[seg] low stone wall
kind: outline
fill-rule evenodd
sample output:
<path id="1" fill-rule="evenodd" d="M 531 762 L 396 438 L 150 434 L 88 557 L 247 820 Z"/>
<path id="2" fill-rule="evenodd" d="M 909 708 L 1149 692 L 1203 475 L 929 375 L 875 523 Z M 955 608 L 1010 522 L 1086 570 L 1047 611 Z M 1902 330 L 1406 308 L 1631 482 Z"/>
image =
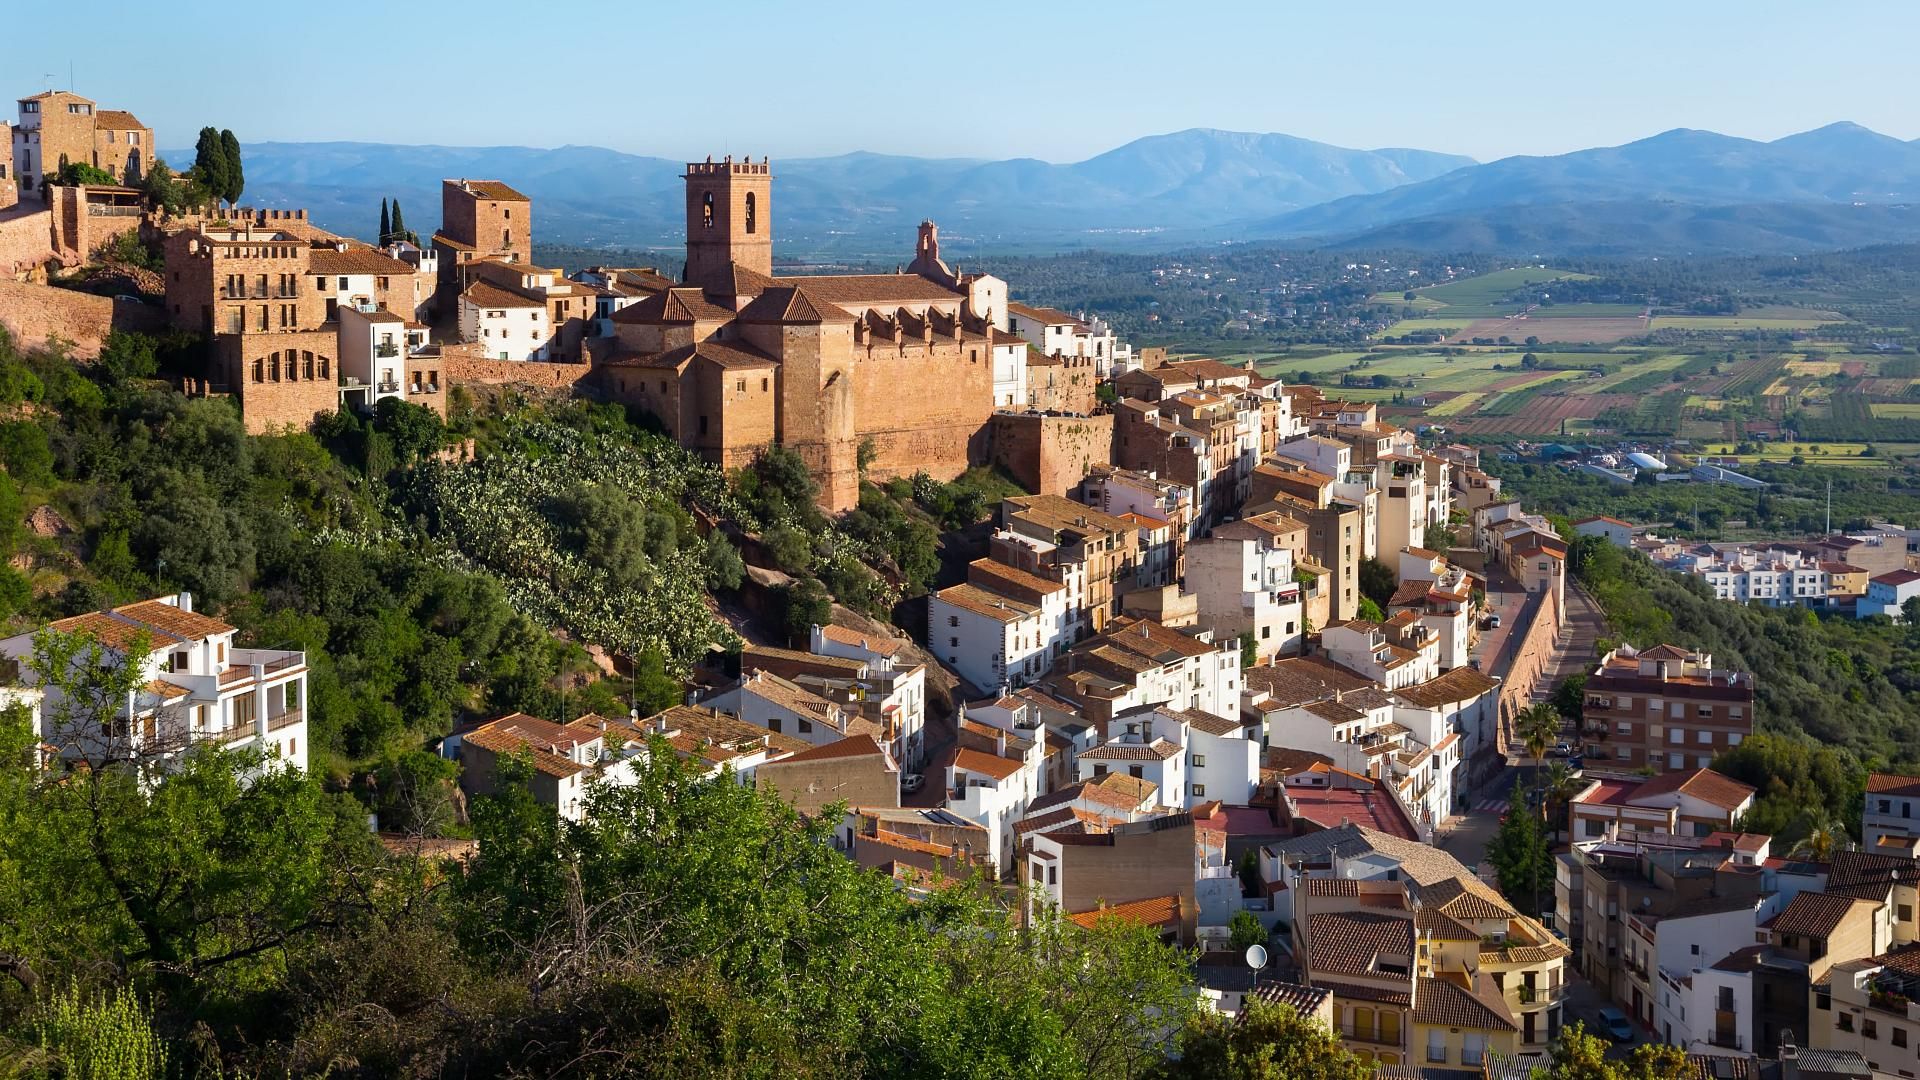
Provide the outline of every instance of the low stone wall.
<path id="1" fill-rule="evenodd" d="M 1502 750 L 1512 748 L 1511 723 L 1518 714 L 1532 704 L 1534 692 L 1545 681 L 1550 681 L 1556 666 L 1556 645 L 1561 617 L 1553 593 L 1544 591 L 1532 595 L 1520 616 L 1520 624 L 1508 638 L 1494 671 L 1504 676 L 1500 695 L 1500 714 Z"/>
<path id="2" fill-rule="evenodd" d="M 23 347 L 42 345 L 57 337 L 71 344 L 74 357 L 88 359 L 97 356 L 105 336 L 113 329 L 148 331 L 164 329 L 164 314 L 158 306 L 0 278 L 0 321 Z"/>
<path id="3" fill-rule="evenodd" d="M 455 351 L 459 346 L 448 346 L 443 351 L 442 366 L 448 381 L 454 385 L 478 384 L 487 385 L 518 385 L 550 390 L 575 388 L 592 377 L 595 369 L 590 364 L 571 364 L 540 362 L 489 360 Z"/>
<path id="4" fill-rule="evenodd" d="M 1093 464 L 1111 464 L 1115 417 L 1111 413 L 1091 416 L 1001 412 L 994 414 L 990 426 L 990 450 L 992 462 L 1004 468 L 1027 489 L 1038 494 L 1063 495 L 1082 479 Z"/>
<path id="5" fill-rule="evenodd" d="M 18 207 L 12 212 L 0 215 L 0 277 L 16 278 L 38 268 L 54 254 L 52 243 L 53 213 L 46 209 L 23 211 Z"/>

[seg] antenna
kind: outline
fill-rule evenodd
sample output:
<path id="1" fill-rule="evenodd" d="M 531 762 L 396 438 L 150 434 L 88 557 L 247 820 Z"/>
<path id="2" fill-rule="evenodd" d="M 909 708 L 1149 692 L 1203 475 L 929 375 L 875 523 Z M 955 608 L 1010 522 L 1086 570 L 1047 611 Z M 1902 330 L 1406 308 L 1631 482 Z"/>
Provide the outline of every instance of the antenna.
<path id="1" fill-rule="evenodd" d="M 1259 944 L 1252 944 L 1246 950 L 1244 956 L 1246 963 L 1254 974 L 1254 980 L 1257 985 L 1259 972 L 1265 967 L 1268 961 L 1268 954 L 1266 948 Z"/>
<path id="2" fill-rule="evenodd" d="M 1831 523 L 1831 499 L 1832 479 L 1830 475 L 1826 482 L 1826 503 L 1825 526 L 1825 535 L 1832 536 Z"/>

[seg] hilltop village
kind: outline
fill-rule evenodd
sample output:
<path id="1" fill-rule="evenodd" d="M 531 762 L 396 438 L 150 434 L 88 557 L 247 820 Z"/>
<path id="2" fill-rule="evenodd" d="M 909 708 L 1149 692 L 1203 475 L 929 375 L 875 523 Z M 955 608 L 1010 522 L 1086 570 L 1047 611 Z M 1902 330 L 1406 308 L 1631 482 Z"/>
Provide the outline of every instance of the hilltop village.
<path id="1" fill-rule="evenodd" d="M 1312 1019 L 1380 1076 L 1518 1076 L 1545 1062 L 1566 1027 L 1681 1048 L 1702 1076 L 1860 1077 L 1920 1070 L 1917 779 L 1874 774 L 1860 849 L 1788 853 L 1742 825 L 1758 793 L 1713 765 L 1754 733 L 1757 672 L 1726 670 L 1708 654 L 1658 641 L 1596 642 L 1597 609 L 1567 574 L 1572 537 L 1503 492 L 1474 449 L 1382 421 L 1377 406 L 1211 359 L 1132 347 L 1096 316 L 1041 307 L 1011 282 L 949 263 L 934 221 L 905 238 L 897 273 L 785 274 L 775 259 L 776 163 L 731 156 L 686 164 L 684 266 L 548 268 L 534 262 L 535 205 L 506 178 L 445 178 L 439 226 L 425 239 L 396 230 L 375 246 L 318 228 L 302 210 L 212 206 L 159 212 L 144 197 L 154 135 L 133 116 L 66 92 L 21 98 L 0 183 L 0 257 L 13 333 L 27 338 L 51 320 L 203 336 L 206 365 L 177 379 L 188 398 L 228 400 L 256 436 L 414 405 L 446 418 L 454 394 L 505 389 L 622 404 L 703 461 L 735 475 L 777 448 L 801 462 L 827 516 L 860 507 L 863 485 L 996 470 L 1024 490 L 985 508 L 968 554 L 895 626 L 833 613 L 796 639 L 746 632 L 724 669 L 682 674 L 683 703 L 651 713 L 468 714 L 433 743 L 467 806 L 525 790 L 556 821 L 586 822 L 598 791 L 636 786 L 662 754 L 711 779 L 773 793 L 826 830 L 839 856 L 917 898 L 947 880 L 976 880 L 1022 922 L 1052 915 L 1089 929 L 1118 919 L 1192 951 L 1191 992 L 1226 1016 L 1268 1001 Z M 204 745 L 258 752 L 257 775 L 307 768 L 318 723 L 306 649 L 245 641 L 234 617 L 182 590 L 21 627 L 1 641 L 46 770 L 100 768 L 132 756 L 177 767 Z M 148 301 L 61 293 L 45 277 L 131 235 L 162 253 Z M 100 717 L 47 662 L 45 630 L 83 638 L 140 670 Z M 1503 881 L 1493 843 L 1506 818 L 1539 815 L 1557 840 L 1546 879 L 1524 895 Z M 1699 554 L 1691 573 L 1728 574 L 1744 553 Z M 83 160 L 106 181 L 62 184 L 58 169 Z M 1585 679 L 1568 713 L 1553 702 L 1571 675 Z M 1608 536 L 1613 519 L 1591 518 L 1578 534 Z M 1810 551 L 1814 569 L 1857 557 Z M 778 573 L 749 556 L 751 581 Z"/>

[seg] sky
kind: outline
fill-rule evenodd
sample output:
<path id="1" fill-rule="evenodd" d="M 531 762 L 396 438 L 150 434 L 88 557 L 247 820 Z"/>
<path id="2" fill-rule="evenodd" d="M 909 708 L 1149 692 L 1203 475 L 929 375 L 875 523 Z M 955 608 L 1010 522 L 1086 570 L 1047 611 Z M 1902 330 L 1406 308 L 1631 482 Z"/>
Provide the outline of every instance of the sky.
<path id="1" fill-rule="evenodd" d="M 519 2 L 418 0 L 252 5 L 244 11 L 200 0 L 66 4 L 0 0 L 0 86 L 15 97 L 69 85 L 106 106 L 132 111 L 153 128 L 162 149 L 189 146 L 202 125 L 232 128 L 242 141 L 350 141 L 458 145 L 592 145 L 686 161 L 725 153 L 801 157 L 861 150 L 914 155 L 1078 161 L 1142 136 L 1196 127 L 1284 133 L 1353 148 L 1410 147 L 1492 158 L 1612 145 L 1683 126 L 1766 140 L 1846 119 L 1906 140 L 1920 138 L 1920 93 L 1914 92 L 1909 51 L 1920 35 L 1920 5 L 1906 0 L 1834 4 L 1709 0 L 1593 4 L 1480 2 L 1422 3 L 1161 2 L 1056 0 L 946 4 L 863 2 Z"/>

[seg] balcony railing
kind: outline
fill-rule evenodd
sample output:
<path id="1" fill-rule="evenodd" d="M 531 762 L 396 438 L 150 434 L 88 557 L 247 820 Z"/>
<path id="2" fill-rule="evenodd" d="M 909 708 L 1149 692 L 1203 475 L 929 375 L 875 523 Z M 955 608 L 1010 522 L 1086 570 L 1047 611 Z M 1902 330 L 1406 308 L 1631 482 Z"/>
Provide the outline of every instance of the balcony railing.
<path id="1" fill-rule="evenodd" d="M 276 731 L 304 722 L 304 711 L 300 709 L 290 709 L 269 717 L 267 727 L 268 731 Z"/>
<path id="2" fill-rule="evenodd" d="M 1340 1029 L 1340 1037 L 1346 1041 L 1360 1042 L 1383 1046 L 1397 1047 L 1401 1045 L 1400 1034 L 1383 1032 L 1376 1028 L 1357 1029 L 1350 1025 L 1343 1025 Z"/>
<path id="3" fill-rule="evenodd" d="M 397 357 L 400 351 L 398 344 L 388 343 L 382 343 L 375 346 L 375 356 L 382 358 L 390 358 Z"/>

